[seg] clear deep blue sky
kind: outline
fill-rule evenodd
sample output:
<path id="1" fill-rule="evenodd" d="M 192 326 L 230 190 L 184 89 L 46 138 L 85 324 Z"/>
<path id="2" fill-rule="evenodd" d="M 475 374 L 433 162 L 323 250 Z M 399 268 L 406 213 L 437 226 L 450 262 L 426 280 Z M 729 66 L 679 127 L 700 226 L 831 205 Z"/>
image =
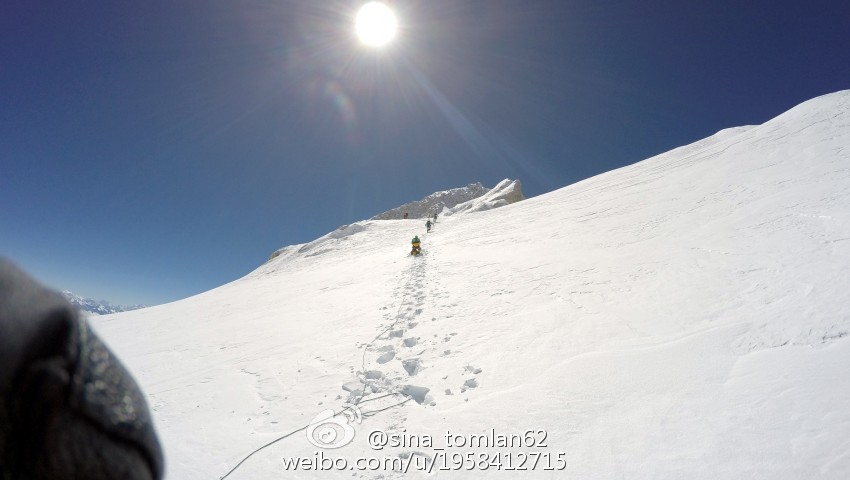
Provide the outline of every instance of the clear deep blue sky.
<path id="1" fill-rule="evenodd" d="M 362 2 L 325 0 L 4 1 L 0 5 L 0 252 L 52 287 L 114 302 L 154 304 L 179 299 L 237 279 L 260 265 L 278 247 L 310 241 L 342 225 L 366 218 L 427 194 L 479 181 L 490 187 L 503 178 L 520 178 L 527 196 L 534 196 L 709 136 L 722 128 L 761 123 L 811 97 L 850 88 L 850 2 L 843 0 L 618 0 L 405 0 L 389 2 L 401 19 L 398 40 L 385 50 L 366 49 L 353 38 L 352 16 Z"/>

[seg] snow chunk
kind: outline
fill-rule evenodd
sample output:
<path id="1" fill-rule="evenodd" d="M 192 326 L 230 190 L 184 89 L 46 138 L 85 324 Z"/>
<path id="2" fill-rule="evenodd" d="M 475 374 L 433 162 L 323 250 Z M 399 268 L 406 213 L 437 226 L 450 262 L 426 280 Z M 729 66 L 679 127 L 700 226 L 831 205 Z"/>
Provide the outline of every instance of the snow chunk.
<path id="1" fill-rule="evenodd" d="M 425 387 L 410 385 L 405 385 L 401 391 L 402 394 L 411 397 L 415 401 L 420 404 L 424 404 L 429 402 L 432 400 L 428 394 L 430 390 L 429 388 Z"/>

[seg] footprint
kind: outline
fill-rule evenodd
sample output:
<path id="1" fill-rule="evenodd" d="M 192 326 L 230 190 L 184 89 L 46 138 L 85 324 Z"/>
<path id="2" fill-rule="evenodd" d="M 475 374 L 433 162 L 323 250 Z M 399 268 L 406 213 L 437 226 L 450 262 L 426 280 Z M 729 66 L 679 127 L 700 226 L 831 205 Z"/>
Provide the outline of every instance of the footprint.
<path id="1" fill-rule="evenodd" d="M 430 389 L 426 387 L 411 385 L 405 385 L 401 391 L 402 394 L 410 397 L 419 404 L 431 403 L 432 399 L 428 393 Z"/>
<path id="2" fill-rule="evenodd" d="M 384 364 L 392 360 L 395 356 L 395 352 L 391 350 L 385 353 L 378 357 L 379 358 L 375 361 L 380 364 Z"/>
<path id="3" fill-rule="evenodd" d="M 416 337 L 410 337 L 405 339 L 404 338 L 403 344 L 404 342 L 404 346 L 410 348 L 418 344 L 418 338 Z"/>
<path id="4" fill-rule="evenodd" d="M 412 359 L 402 360 L 402 365 L 407 372 L 411 376 L 415 376 L 421 368 L 421 361 L 417 358 Z"/>

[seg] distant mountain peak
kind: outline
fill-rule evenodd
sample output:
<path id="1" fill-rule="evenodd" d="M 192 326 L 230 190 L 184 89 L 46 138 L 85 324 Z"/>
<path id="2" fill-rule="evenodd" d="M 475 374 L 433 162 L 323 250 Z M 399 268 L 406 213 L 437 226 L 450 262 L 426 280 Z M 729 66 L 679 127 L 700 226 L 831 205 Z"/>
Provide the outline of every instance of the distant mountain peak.
<path id="1" fill-rule="evenodd" d="M 466 185 L 468 186 L 433 193 L 419 200 L 411 202 L 387 211 L 373 217 L 369 220 L 395 220 L 405 218 L 405 213 L 409 219 L 423 219 L 440 213 L 444 210 L 485 195 L 489 190 L 479 182 Z"/>
<path id="2" fill-rule="evenodd" d="M 488 190 L 485 194 L 454 206 L 443 213 L 446 215 L 451 215 L 463 212 L 470 213 L 494 209 L 521 201 L 525 199 L 522 190 L 521 182 L 517 180 L 504 179 L 492 189 Z"/>
<path id="3" fill-rule="evenodd" d="M 109 302 L 101 300 L 100 301 L 82 297 L 64 289 L 61 293 L 70 303 L 80 310 L 87 313 L 95 315 L 103 315 L 140 309 L 147 307 L 144 305 L 138 305 L 128 306 L 114 305 Z"/>

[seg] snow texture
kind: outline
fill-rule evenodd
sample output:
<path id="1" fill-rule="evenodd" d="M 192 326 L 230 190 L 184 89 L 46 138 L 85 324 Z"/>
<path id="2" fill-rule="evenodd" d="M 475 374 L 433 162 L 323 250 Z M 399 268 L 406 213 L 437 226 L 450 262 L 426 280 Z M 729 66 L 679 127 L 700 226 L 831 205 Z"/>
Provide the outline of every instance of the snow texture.
<path id="1" fill-rule="evenodd" d="M 495 471 L 469 470 L 401 473 L 397 471 L 286 471 L 281 459 L 314 455 L 317 450 L 300 431 L 258 452 L 227 478 L 232 479 L 325 478 L 541 478 L 678 480 L 683 479 L 850 479 L 850 289 L 850 90 L 809 100 L 763 125 L 725 130 L 701 141 L 504 208 L 442 218 L 429 234 L 420 223 L 391 220 L 359 222 L 304 246 L 292 246 L 240 280 L 179 302 L 92 319 L 98 331 L 121 356 L 145 389 L 166 450 L 169 479 L 219 479 L 256 448 L 304 427 L 323 410 L 343 411 L 344 402 L 354 403 L 363 415 L 351 444 L 321 453 L 353 462 L 357 457 L 438 458 L 445 435 L 520 434 L 529 430 L 546 430 L 546 448 L 446 448 L 445 452 L 537 452 L 564 459 L 564 470 Z M 373 450 L 367 443 L 372 430 L 434 438 L 434 447 L 404 446 Z M 422 238 L 423 255 L 409 257 L 409 239 L 416 233 Z"/>

